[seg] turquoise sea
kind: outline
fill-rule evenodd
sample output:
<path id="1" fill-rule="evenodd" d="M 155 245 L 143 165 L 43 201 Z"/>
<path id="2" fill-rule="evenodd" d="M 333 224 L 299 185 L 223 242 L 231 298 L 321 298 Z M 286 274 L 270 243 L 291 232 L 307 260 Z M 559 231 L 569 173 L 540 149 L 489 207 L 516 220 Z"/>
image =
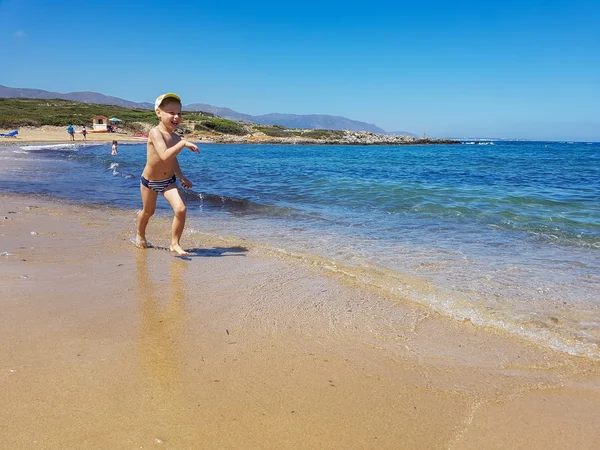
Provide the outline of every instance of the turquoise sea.
<path id="1" fill-rule="evenodd" d="M 406 146 L 200 145 L 200 156 L 184 150 L 178 161 L 195 188 L 185 192 L 189 215 L 186 233 L 198 232 L 237 237 L 258 243 L 276 252 L 316 262 L 328 270 L 343 272 L 360 283 L 377 286 L 393 299 L 407 299 L 454 318 L 500 329 L 557 350 L 600 360 L 600 143 L 487 141 L 450 145 Z M 0 146 L 0 192 L 45 195 L 80 203 L 110 205 L 132 210 L 140 208 L 139 179 L 145 160 L 145 144 L 119 145 L 119 155 L 112 157 L 110 145 L 75 144 Z M 158 214 L 171 215 L 167 203 L 160 199 Z"/>

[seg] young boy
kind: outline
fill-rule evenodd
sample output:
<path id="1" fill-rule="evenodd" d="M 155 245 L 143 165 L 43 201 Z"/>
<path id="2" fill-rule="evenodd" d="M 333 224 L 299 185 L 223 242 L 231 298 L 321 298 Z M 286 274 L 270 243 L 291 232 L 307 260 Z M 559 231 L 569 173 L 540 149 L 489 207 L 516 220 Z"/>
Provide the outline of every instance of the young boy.
<path id="1" fill-rule="evenodd" d="M 181 100 L 176 94 L 168 93 L 159 96 L 155 102 L 155 110 L 160 123 L 150 131 L 147 146 L 147 161 L 141 177 L 141 196 L 143 204 L 143 208 L 138 215 L 138 226 L 136 240 L 136 246 L 147 249 L 146 228 L 150 218 L 154 214 L 158 195 L 160 192 L 173 208 L 174 214 L 170 250 L 184 256 L 189 254 L 179 245 L 185 224 L 186 216 L 186 206 L 177 189 L 176 177 L 180 179 L 183 187 L 191 189 L 192 183 L 183 175 L 176 157 L 186 147 L 199 154 L 199 149 L 194 143 L 180 138 L 175 132 L 181 121 Z"/>

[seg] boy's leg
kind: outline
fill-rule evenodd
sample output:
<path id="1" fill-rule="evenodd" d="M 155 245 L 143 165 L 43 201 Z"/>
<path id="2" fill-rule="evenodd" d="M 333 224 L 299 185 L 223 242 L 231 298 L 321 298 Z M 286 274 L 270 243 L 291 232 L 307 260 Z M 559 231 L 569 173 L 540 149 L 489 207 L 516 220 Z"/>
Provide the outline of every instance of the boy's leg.
<path id="1" fill-rule="evenodd" d="M 138 214 L 138 223 L 136 241 L 136 246 L 143 248 L 147 248 L 146 233 L 146 227 L 151 217 L 155 212 L 158 193 L 144 186 L 140 182 L 140 189 L 143 206 L 141 211 Z"/>
<path id="2" fill-rule="evenodd" d="M 166 190 L 163 194 L 165 198 L 169 203 L 173 209 L 174 213 L 174 217 L 172 227 L 172 238 L 170 250 L 176 252 L 180 255 L 189 255 L 180 245 L 180 240 L 184 229 L 186 218 L 186 214 L 187 210 L 184 202 L 180 195 L 179 191 L 175 183 L 174 185 Z"/>

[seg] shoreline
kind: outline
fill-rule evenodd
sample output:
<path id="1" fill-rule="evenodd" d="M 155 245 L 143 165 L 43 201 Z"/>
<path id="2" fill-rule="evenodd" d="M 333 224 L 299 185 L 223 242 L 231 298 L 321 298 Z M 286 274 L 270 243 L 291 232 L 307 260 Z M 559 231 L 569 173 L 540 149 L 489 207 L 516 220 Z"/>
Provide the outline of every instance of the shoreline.
<path id="1" fill-rule="evenodd" d="M 196 254 L 186 261 L 160 249 L 138 250 L 129 242 L 136 227 L 134 210 L 80 205 L 45 197 L 0 193 L 0 246 L 2 270 L 3 304 L 0 362 L 3 384 L 0 438 L 11 448 L 111 447 L 121 448 L 162 443 L 178 448 L 560 448 L 593 448 L 599 439 L 600 363 L 551 351 L 503 333 L 446 318 L 419 305 L 388 298 L 345 277 L 267 251 L 255 245 L 201 233 L 184 233 L 184 244 Z M 150 231 L 159 245 L 165 241 L 170 225 L 169 215 L 157 215 Z"/>
<path id="2" fill-rule="evenodd" d="M 19 134 L 15 137 L 10 137 L 0 138 L 0 145 L 5 146 L 34 143 L 39 144 L 47 143 L 50 144 L 57 144 L 61 143 L 68 144 L 81 144 L 88 143 L 92 144 L 105 143 L 109 144 L 114 140 L 125 143 L 135 143 L 144 142 L 148 139 L 133 136 L 121 133 L 98 133 L 88 132 L 86 141 L 80 133 L 75 133 L 75 141 L 71 140 L 67 132 L 65 127 L 43 126 L 41 127 L 19 127 Z"/>
<path id="3" fill-rule="evenodd" d="M 311 139 L 296 137 L 272 137 L 259 133 L 243 136 L 208 134 L 210 133 L 185 135 L 186 139 L 205 144 L 261 144 L 266 145 L 270 144 L 293 145 L 426 145 L 449 144 L 460 144 L 460 141 L 444 139 L 415 138 L 407 136 L 395 136 L 379 135 L 368 132 L 355 132 L 347 131 L 344 139 Z M 0 145 L 13 145 L 37 143 L 46 143 L 51 144 L 62 143 L 66 144 L 99 143 L 111 143 L 114 139 L 120 143 L 137 143 L 146 142 L 147 137 L 139 137 L 121 133 L 100 133 L 88 132 L 86 141 L 78 131 L 75 135 L 75 141 L 71 141 L 69 136 L 64 127 L 44 126 L 40 127 L 19 127 L 19 134 L 15 137 L 0 138 Z"/>

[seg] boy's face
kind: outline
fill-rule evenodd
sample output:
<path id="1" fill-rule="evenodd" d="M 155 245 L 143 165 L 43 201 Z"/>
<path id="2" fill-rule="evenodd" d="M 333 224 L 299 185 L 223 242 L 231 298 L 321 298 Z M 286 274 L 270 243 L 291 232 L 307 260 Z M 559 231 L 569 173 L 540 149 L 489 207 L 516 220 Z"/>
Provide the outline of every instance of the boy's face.
<path id="1" fill-rule="evenodd" d="M 171 132 L 177 129 L 181 121 L 181 111 L 182 107 L 180 103 L 176 101 L 166 101 L 158 108 L 156 112 L 160 122 L 167 130 Z"/>

